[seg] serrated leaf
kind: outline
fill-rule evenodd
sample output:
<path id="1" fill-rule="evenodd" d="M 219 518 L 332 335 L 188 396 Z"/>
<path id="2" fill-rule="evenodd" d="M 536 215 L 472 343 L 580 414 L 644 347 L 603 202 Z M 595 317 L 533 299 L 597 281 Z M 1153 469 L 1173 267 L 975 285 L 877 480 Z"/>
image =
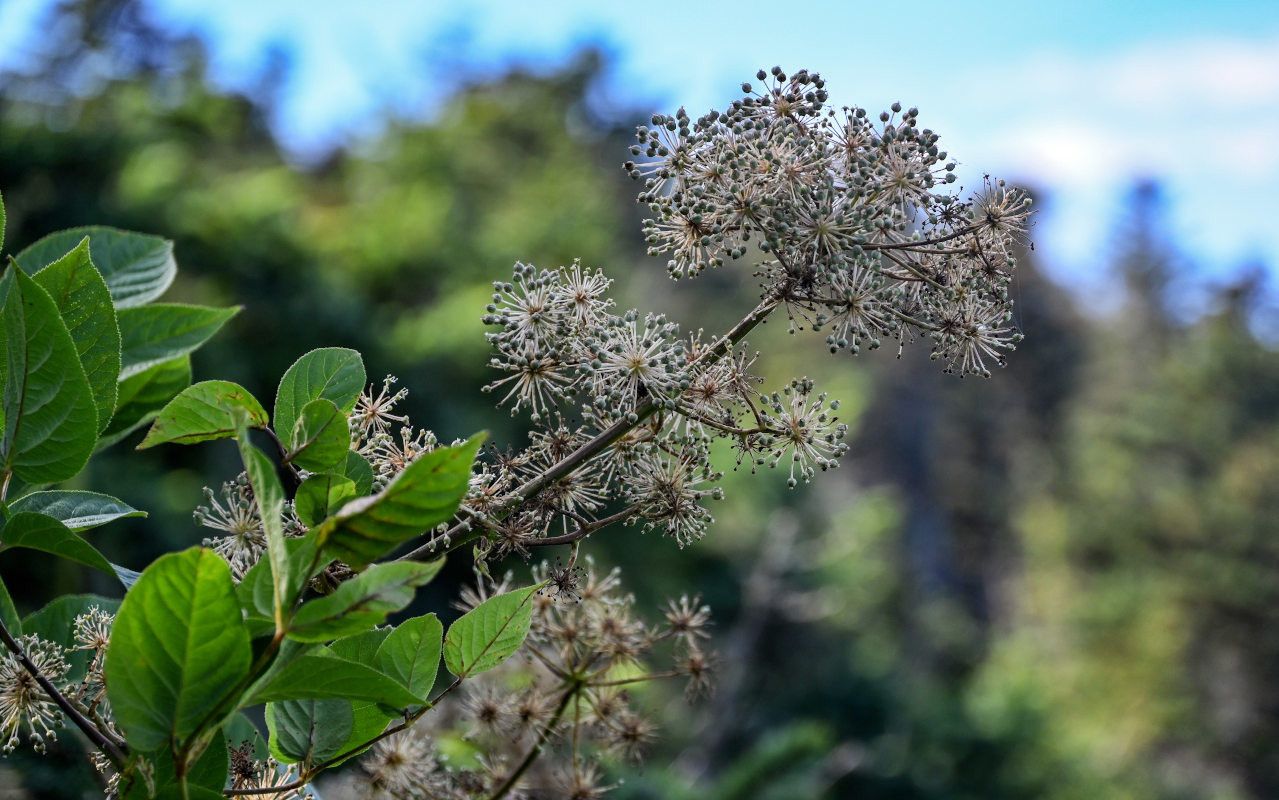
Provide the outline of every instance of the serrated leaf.
<path id="1" fill-rule="evenodd" d="M 339 753 L 354 728 L 354 714 L 351 702 L 343 699 L 306 699 L 272 703 L 267 706 L 266 718 L 270 734 L 270 747 L 272 754 L 283 763 L 319 763 Z"/>
<path id="2" fill-rule="evenodd" d="M 331 400 L 322 398 L 310 402 L 305 405 L 289 437 L 287 460 L 311 472 L 321 472 L 330 471 L 344 464 L 346 452 L 350 452 L 350 431 L 346 417 Z"/>
<path id="3" fill-rule="evenodd" d="M 235 436 L 243 418 L 250 428 L 265 428 L 269 422 L 266 411 L 248 390 L 233 382 L 217 380 L 199 382 L 183 390 L 161 410 L 151 428 L 137 449 L 145 449 L 164 443 L 190 444 Z"/>
<path id="4" fill-rule="evenodd" d="M 47 515 L 59 521 L 71 530 L 77 532 L 94 528 L 122 518 L 131 517 L 147 517 L 146 512 L 140 511 L 109 495 L 79 490 L 54 490 L 35 492 L 24 496 L 10 503 L 9 507 L 12 512 L 28 511 Z"/>
<path id="5" fill-rule="evenodd" d="M 18 254 L 16 260 L 22 269 L 30 274 L 37 273 L 69 251 L 86 236 L 90 241 L 90 255 L 107 286 L 117 308 L 140 306 L 160 296 L 172 282 L 176 272 L 172 242 L 161 238 L 102 226 L 91 226 L 70 229 L 46 236 Z"/>
<path id="6" fill-rule="evenodd" d="M 179 393 L 190 385 L 192 376 L 189 356 L 185 355 L 176 359 L 158 364 L 120 382 L 115 414 L 95 445 L 95 452 L 119 441 L 156 418 L 161 410 Z"/>
<path id="7" fill-rule="evenodd" d="M 60 313 L 74 343 L 91 388 L 97 412 L 99 432 L 106 427 L 115 409 L 121 360 L 121 340 L 114 306 L 107 286 L 90 258 L 89 238 L 85 237 L 73 250 L 35 275 L 34 280 L 49 293 Z"/>
<path id="8" fill-rule="evenodd" d="M 0 454 L 3 467 L 29 483 L 56 483 L 74 477 L 86 464 L 97 438 L 97 412 L 90 387 L 73 342 L 50 295 L 23 272 L 11 269 L 3 317 L 7 356 L 5 373 L 7 377 L 3 401 L 5 432 Z"/>
<path id="9" fill-rule="evenodd" d="M 273 617 L 278 630 L 283 630 L 285 615 L 305 578 L 294 574 L 286 545 L 282 518 L 285 496 L 271 460 L 248 441 L 247 416 L 241 416 L 239 430 L 236 437 L 246 471 L 249 477 L 264 529 L 273 588 Z"/>
<path id="10" fill-rule="evenodd" d="M 16 547 L 39 550 L 100 570 L 115 577 L 115 571 L 110 562 L 89 543 L 74 533 L 59 521 L 47 515 L 28 511 L 21 511 L 11 516 L 0 535 L 0 541 L 6 547 Z"/>
<path id="11" fill-rule="evenodd" d="M 357 497 L 367 496 L 372 491 L 374 479 L 373 469 L 368 461 L 358 453 L 353 451 L 348 451 L 340 473 L 355 483 Z"/>
<path id="12" fill-rule="evenodd" d="M 199 732 L 199 728 L 228 698 L 230 692 L 249 670 L 251 651 L 227 562 L 211 550 L 195 548 L 164 556 L 151 565 L 125 597 L 117 615 L 106 657 L 105 672 L 112 711 L 131 748 L 145 753 L 167 745 L 177 750 Z"/>
<path id="13" fill-rule="evenodd" d="M 276 702 L 299 699 L 317 699 L 336 698 L 357 701 L 363 700 L 383 703 L 395 708 L 406 708 L 417 703 L 416 698 L 397 682 L 370 667 L 330 655 L 304 654 L 274 674 L 267 682 L 255 691 L 249 703 Z"/>
<path id="14" fill-rule="evenodd" d="M 402 609 L 412 601 L 416 588 L 426 584 L 437 574 L 443 563 L 442 559 L 428 563 L 403 561 L 372 566 L 356 577 L 341 584 L 331 595 L 311 600 L 298 609 L 288 629 L 288 637 L 305 642 L 321 642 L 361 633 L 383 622 L 388 614 Z"/>
<path id="15" fill-rule="evenodd" d="M 120 309 L 118 319 L 122 342 L 122 355 L 121 380 L 135 375 L 155 365 L 190 353 L 202 345 L 218 331 L 228 320 L 239 312 L 240 307 L 216 308 L 175 304 L 152 304 L 144 306 Z"/>
<path id="16" fill-rule="evenodd" d="M 274 426 L 279 433 L 292 431 L 305 406 L 314 400 L 323 398 L 332 401 L 343 414 L 350 414 L 365 384 L 365 371 L 362 358 L 357 351 L 345 348 L 321 348 L 309 352 L 297 360 L 285 373 L 278 388 L 274 413 Z"/>
<path id="17" fill-rule="evenodd" d="M 466 678 L 496 667 L 517 650 L 523 643 L 530 629 L 532 609 L 531 597 L 542 585 L 538 584 L 490 598 L 454 622 L 450 627 L 444 642 L 444 656 L 447 667 L 457 677 Z"/>
<path id="18" fill-rule="evenodd" d="M 355 484 L 350 480 L 339 475 L 329 474 L 313 474 L 305 479 L 297 490 L 294 500 L 294 507 L 300 521 L 308 527 L 314 527 L 336 511 L 346 502 L 357 496 Z"/>
<path id="19" fill-rule="evenodd" d="M 393 630 L 379 648 L 374 660 L 374 666 L 380 671 L 396 679 L 425 703 L 429 697 L 438 673 L 442 651 L 443 625 L 433 613 L 404 621 Z"/>
<path id="20" fill-rule="evenodd" d="M 377 494 L 351 501 L 336 514 L 316 529 L 318 542 L 323 550 L 359 569 L 404 542 L 451 518 L 468 488 L 472 462 L 485 435 L 478 434 L 457 447 L 442 447 L 421 456 L 402 471 L 387 487 Z"/>

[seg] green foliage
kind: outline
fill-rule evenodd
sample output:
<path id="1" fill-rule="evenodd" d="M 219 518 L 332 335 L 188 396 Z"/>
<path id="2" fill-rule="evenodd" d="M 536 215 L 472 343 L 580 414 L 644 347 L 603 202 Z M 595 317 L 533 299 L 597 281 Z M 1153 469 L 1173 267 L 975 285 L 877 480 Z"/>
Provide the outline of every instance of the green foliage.
<path id="1" fill-rule="evenodd" d="M 52 297 L 74 342 L 91 388 L 98 416 L 99 432 L 108 425 L 117 400 L 117 380 L 121 367 L 121 342 L 119 330 L 107 285 L 91 260 L 89 240 L 87 235 L 73 250 L 35 274 L 35 279 Z"/>
<path id="2" fill-rule="evenodd" d="M 321 398 L 306 403 L 292 430 L 288 443 L 288 451 L 285 460 L 313 472 L 324 472 L 344 466 L 350 446 L 350 431 L 346 415 L 330 400 Z"/>
<path id="3" fill-rule="evenodd" d="M 532 597 L 542 586 L 535 585 L 489 598 L 454 622 L 449 628 L 443 647 L 444 658 L 449 671 L 459 678 L 465 678 L 494 668 L 511 656 L 522 644 L 529 631 L 532 614 Z"/>
<path id="4" fill-rule="evenodd" d="M 263 428 L 268 424 L 267 414 L 258 401 L 243 387 L 227 381 L 212 380 L 198 383 L 184 389 L 161 410 L 138 449 L 143 449 L 164 443 L 192 444 L 204 441 L 233 437 L 244 423 L 250 427 Z"/>
<path id="5" fill-rule="evenodd" d="M 432 580 L 443 565 L 443 559 L 432 562 L 398 562 L 374 565 L 353 579 L 342 583 L 333 594 L 304 603 L 294 616 L 287 632 L 290 638 L 305 642 L 323 642 L 357 634 L 383 622 L 388 614 L 402 609 L 412 601 L 416 589 Z"/>
<path id="6" fill-rule="evenodd" d="M 150 566 L 126 596 L 115 619 L 105 670 L 116 720 L 126 734 L 130 745 L 145 753 L 167 746 L 176 754 L 185 754 L 218 716 L 231 710 L 228 705 L 235 700 L 234 690 L 245 681 L 251 661 L 249 636 L 240 619 L 240 607 L 226 561 L 208 549 L 195 548 L 164 556 Z"/>
<path id="7" fill-rule="evenodd" d="M 355 498 L 359 493 L 356 484 L 346 477 L 332 474 L 314 474 L 307 477 L 299 487 L 294 499 L 296 513 L 303 524 L 313 527 L 332 515 L 348 501 Z"/>
<path id="8" fill-rule="evenodd" d="M 321 762 L 341 752 L 355 725 L 354 712 L 350 701 L 343 699 L 308 699 L 287 701 L 269 704 L 266 715 L 272 754 L 283 763 L 305 762 L 309 764 Z"/>
<path id="9" fill-rule="evenodd" d="M 239 311 L 239 307 L 222 309 L 176 304 L 152 304 L 144 306 L 121 308 L 118 316 L 122 343 L 122 357 L 121 378 L 128 378 L 156 365 L 190 353 L 205 343 L 232 317 Z"/>
<path id="10" fill-rule="evenodd" d="M 358 352 L 343 348 L 320 348 L 307 353 L 290 366 L 281 379 L 277 392 L 274 414 L 274 422 L 277 432 L 291 433 L 308 404 L 321 399 L 329 400 L 344 414 L 350 414 L 366 381 L 363 360 Z"/>
<path id="11" fill-rule="evenodd" d="M 17 547 L 41 550 L 102 571 L 114 577 L 115 572 L 110 562 L 91 545 L 73 532 L 59 520 L 45 514 L 29 511 L 18 511 L 9 518 L 0 534 L 0 539 L 5 547 Z"/>
<path id="12" fill-rule="evenodd" d="M 468 486 L 472 462 L 483 440 L 483 435 L 476 435 L 461 445 L 436 449 L 416 459 L 378 494 L 351 502 L 316 528 L 317 541 L 322 549 L 358 569 L 370 563 L 396 546 L 451 518 Z"/>
<path id="13" fill-rule="evenodd" d="M 4 439 L 0 447 L 0 469 L 31 483 L 52 483 L 70 479 L 85 466 L 97 439 L 97 414 L 92 391 L 73 342 L 51 296 L 22 271 L 10 270 L 6 275 L 7 292 L 3 312 L 3 323 L 7 352 L 3 406 L 5 426 Z"/>
<path id="14" fill-rule="evenodd" d="M 443 644 L 443 626 L 434 613 L 404 621 L 389 633 L 376 652 L 374 664 L 380 671 L 394 678 L 420 698 L 429 697 L 438 673 Z"/>
<path id="15" fill-rule="evenodd" d="M 172 242 L 161 238 L 98 226 L 69 229 L 46 236 L 17 255 L 15 259 L 20 267 L 28 273 L 35 273 L 56 262 L 85 239 L 89 240 L 89 255 L 109 290 L 115 307 L 121 309 L 145 305 L 162 295 L 171 284 L 177 271 Z"/>
<path id="16" fill-rule="evenodd" d="M 155 419 L 172 398 L 190 385 L 192 376 L 189 355 L 183 356 L 158 364 L 120 381 L 115 414 L 101 435 L 97 445 L 99 450 L 117 442 Z"/>
<path id="17" fill-rule="evenodd" d="M 94 528 L 122 518 L 137 517 L 147 517 L 146 513 L 133 508 L 113 497 L 98 493 L 80 490 L 53 490 L 33 492 L 11 502 L 9 508 L 11 512 L 34 512 L 54 518 L 73 531 L 78 532 Z"/>

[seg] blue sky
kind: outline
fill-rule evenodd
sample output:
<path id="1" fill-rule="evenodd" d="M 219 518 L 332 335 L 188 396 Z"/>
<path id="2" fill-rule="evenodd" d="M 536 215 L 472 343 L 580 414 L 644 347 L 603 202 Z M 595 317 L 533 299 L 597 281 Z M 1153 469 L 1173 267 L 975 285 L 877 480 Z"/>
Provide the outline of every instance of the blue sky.
<path id="1" fill-rule="evenodd" d="M 604 96 L 668 111 L 681 104 L 696 112 L 731 101 L 740 82 L 771 64 L 822 71 L 837 102 L 880 108 L 896 100 L 920 107 L 922 123 L 940 132 L 970 186 L 986 171 L 1048 191 L 1034 236 L 1039 251 L 1058 275 L 1104 282 L 1113 216 L 1127 188 L 1139 177 L 1157 177 L 1167 188 L 1169 223 L 1194 264 L 1210 275 L 1224 275 L 1246 260 L 1260 259 L 1279 269 L 1279 243 L 1268 201 L 1279 184 L 1279 2 L 1262 0 L 1010 2 L 705 2 L 659 3 L 373 0 L 148 0 L 154 20 L 205 39 L 211 49 L 213 78 L 224 86 L 242 85 L 260 70 L 271 46 L 289 53 L 296 69 L 277 120 L 277 132 L 301 160 L 344 138 L 376 135 L 381 108 L 428 117 L 452 83 L 439 77 L 447 66 L 462 64 L 468 76 L 497 72 L 510 63 L 553 68 L 586 43 L 604 46 L 616 59 Z M 0 0 L 0 60 L 19 64 L 49 0 Z"/>

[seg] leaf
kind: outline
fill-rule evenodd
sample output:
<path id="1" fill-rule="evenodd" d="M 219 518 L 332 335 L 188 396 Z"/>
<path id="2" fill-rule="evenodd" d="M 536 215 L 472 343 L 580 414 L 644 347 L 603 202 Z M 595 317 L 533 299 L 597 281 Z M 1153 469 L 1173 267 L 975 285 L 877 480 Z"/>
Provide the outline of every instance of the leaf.
<path id="1" fill-rule="evenodd" d="M 229 771 L 229 754 L 222 735 L 216 735 L 187 771 L 185 790 L 176 774 L 174 759 L 167 753 L 155 756 L 155 772 L 153 778 L 155 789 L 154 795 L 150 795 L 142 781 L 135 781 L 124 789 L 123 800 L 211 800 L 215 797 L 220 797 Z"/>
<path id="2" fill-rule="evenodd" d="M 484 435 L 478 434 L 462 444 L 454 447 L 442 447 L 421 456 L 402 471 L 387 487 L 377 494 L 352 501 L 316 529 L 319 544 L 325 551 L 359 569 L 403 542 L 451 518 L 468 488 L 472 462 Z"/>
<path id="3" fill-rule="evenodd" d="M 121 380 L 135 375 L 155 365 L 192 352 L 214 335 L 228 320 L 239 312 L 240 307 L 218 309 L 191 305 L 167 304 L 152 304 L 147 306 L 120 309 L 118 316 L 122 342 L 122 355 Z"/>
<path id="4" fill-rule="evenodd" d="M 366 496 L 372 491 L 374 478 L 372 467 L 364 457 L 353 451 L 348 451 L 346 459 L 340 472 L 346 477 L 354 482 L 356 489 L 356 496 L 361 497 Z"/>
<path id="5" fill-rule="evenodd" d="M 73 531 L 77 532 L 97 527 L 121 518 L 147 516 L 146 512 L 140 511 L 109 495 L 79 490 L 54 490 L 34 492 L 9 503 L 9 507 L 12 512 L 28 511 L 44 514 L 54 518 Z"/>
<path id="6" fill-rule="evenodd" d="M 304 654 L 274 674 L 266 683 L 255 691 L 249 704 L 300 699 L 319 699 L 336 698 L 354 701 L 364 700 L 384 703 L 398 709 L 406 708 L 417 703 L 416 698 L 397 682 L 368 666 L 329 655 Z"/>
<path id="7" fill-rule="evenodd" d="M 494 668 L 516 651 L 523 643 L 530 629 L 532 609 L 531 596 L 543 585 L 535 585 L 492 597 L 455 621 L 450 627 L 444 642 L 444 656 L 447 667 L 456 677 L 465 678 Z"/>
<path id="8" fill-rule="evenodd" d="M 251 393 L 239 385 L 228 381 L 213 380 L 197 383 L 183 390 L 162 409 L 148 433 L 137 449 L 145 449 L 164 443 L 190 444 L 235 436 L 242 416 L 247 420 L 248 427 L 265 428 L 269 422 L 266 411 Z"/>
<path id="9" fill-rule="evenodd" d="M 88 612 L 95 606 L 104 612 L 115 614 L 122 600 L 87 594 L 75 594 L 58 597 L 39 610 L 27 616 L 23 622 L 23 632 L 37 634 L 68 649 L 66 657 L 71 666 L 66 678 L 73 682 L 81 679 L 91 656 L 88 651 L 72 649 L 76 646 L 74 635 L 74 621 L 77 616 Z"/>
<path id="10" fill-rule="evenodd" d="M 97 412 L 99 432 L 106 427 L 115 409 L 118 381 L 121 364 L 121 339 L 115 311 L 107 286 L 90 258 L 90 245 L 87 236 L 68 254 L 36 274 L 35 281 L 49 293 L 59 311 L 74 343 L 91 388 Z"/>
<path id="11" fill-rule="evenodd" d="M 267 745 L 258 729 L 250 719 L 243 713 L 237 713 L 232 715 L 222 729 L 226 744 L 229 749 L 242 747 L 246 742 L 250 748 L 249 755 L 255 760 L 265 760 L 269 753 Z"/>
<path id="12" fill-rule="evenodd" d="M 282 518 L 285 496 L 272 461 L 249 441 L 247 428 L 242 426 L 248 420 L 242 415 L 237 439 L 243 463 L 248 474 L 264 528 L 273 589 L 273 616 L 277 630 L 284 630 L 286 610 L 291 609 L 296 595 L 305 579 L 298 580 L 291 566 L 286 545 Z"/>
<path id="13" fill-rule="evenodd" d="M 251 652 L 227 563 L 210 549 L 195 548 L 161 557 L 148 568 L 126 596 L 117 615 L 106 657 L 105 671 L 111 708 L 131 747 L 144 753 L 169 744 L 175 750 L 199 732 L 201 728 L 227 700 L 230 692 L 249 670 Z"/>
<path id="14" fill-rule="evenodd" d="M 95 446 L 95 452 L 119 441 L 158 416 L 162 408 L 191 383 L 192 376 L 189 356 L 185 355 L 149 368 L 120 382 L 116 412 Z"/>
<path id="15" fill-rule="evenodd" d="M 90 239 L 90 255 L 107 286 L 117 308 L 140 306 L 160 296 L 172 282 L 177 269 L 171 240 L 100 226 L 91 226 L 71 229 L 46 236 L 17 255 L 16 260 L 22 269 L 30 274 L 37 273 L 69 251 L 86 236 Z"/>
<path id="16" fill-rule="evenodd" d="M 425 703 L 434 685 L 439 668 L 442 650 L 443 626 L 434 613 L 406 620 L 394 629 L 379 648 L 374 660 L 374 665 L 379 671 L 396 679 Z"/>
<path id="17" fill-rule="evenodd" d="M 416 588 L 428 583 L 437 574 L 443 563 L 441 559 L 427 563 L 406 561 L 375 565 L 354 578 L 343 583 L 330 595 L 307 602 L 297 611 L 288 630 L 288 637 L 302 642 L 321 642 L 361 633 L 384 621 L 388 614 L 402 609 L 412 601 Z"/>
<path id="18" fill-rule="evenodd" d="M 0 582 L 0 621 L 15 639 L 23 635 L 23 625 L 10 594 L 1 579 Z"/>
<path id="19" fill-rule="evenodd" d="M 312 472 L 330 471 L 345 464 L 345 454 L 350 451 L 350 434 L 347 418 L 332 401 L 322 398 L 306 403 L 289 437 L 289 452 L 286 460 Z"/>
<path id="20" fill-rule="evenodd" d="M 11 270 L 3 317 L 7 353 L 3 405 L 5 433 L 0 452 L 3 467 L 29 483 L 55 483 L 75 476 L 87 461 L 97 437 L 97 414 L 91 390 L 70 335 L 48 293 L 20 270 Z"/>
<path id="21" fill-rule="evenodd" d="M 5 234 L 6 218 L 2 195 L 0 195 L 0 250 L 2 250 Z"/>
<path id="22" fill-rule="evenodd" d="M 115 577 L 115 570 L 109 561 L 90 544 L 67 528 L 62 522 L 45 514 L 28 511 L 21 511 L 12 515 L 6 524 L 0 537 L 5 547 L 18 547 L 38 550 L 50 553 L 102 571 Z"/>
<path id="23" fill-rule="evenodd" d="M 260 560 L 249 569 L 235 588 L 242 607 L 250 617 L 259 617 L 270 621 L 274 631 L 274 594 L 273 575 L 269 558 Z M 302 538 L 289 538 L 284 541 L 289 560 L 289 574 L 300 580 L 303 573 L 312 562 L 315 552 L 315 544 L 310 536 Z M 314 575 L 307 575 L 308 580 Z"/>
<path id="24" fill-rule="evenodd" d="M 312 474 L 299 487 L 294 498 L 295 510 L 302 523 L 310 528 L 317 525 L 337 510 L 347 501 L 356 497 L 356 486 L 352 481 L 339 475 L 329 474 Z"/>
<path id="25" fill-rule="evenodd" d="M 369 665 L 373 665 L 377 651 L 391 633 L 391 629 L 387 627 L 378 627 L 333 642 L 323 649 L 331 654 L 348 661 Z"/>
<path id="26" fill-rule="evenodd" d="M 339 753 L 354 728 L 354 712 L 350 701 L 342 699 L 303 699 L 268 704 L 266 711 L 266 719 L 270 733 L 270 751 L 283 763 L 303 762 L 307 764 L 318 764 Z"/>
<path id="27" fill-rule="evenodd" d="M 305 406 L 312 401 L 323 398 L 331 401 L 345 414 L 350 414 L 365 384 L 365 370 L 361 356 L 357 351 L 344 348 L 322 348 L 308 352 L 300 358 L 285 372 L 278 387 L 274 415 L 274 425 L 277 432 L 292 431 Z"/>

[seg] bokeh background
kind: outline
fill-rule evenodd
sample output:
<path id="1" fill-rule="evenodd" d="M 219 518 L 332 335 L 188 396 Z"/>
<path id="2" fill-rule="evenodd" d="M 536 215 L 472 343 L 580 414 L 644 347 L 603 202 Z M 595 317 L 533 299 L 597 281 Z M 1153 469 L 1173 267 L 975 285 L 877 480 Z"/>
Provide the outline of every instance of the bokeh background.
<path id="1" fill-rule="evenodd" d="M 811 374 L 842 400 L 855 436 L 843 469 L 792 492 L 776 474 L 729 473 L 710 536 L 687 550 L 625 528 L 592 539 L 596 561 L 621 567 L 642 608 L 681 593 L 699 593 L 715 608 L 721 665 L 717 695 L 693 708 L 659 688 L 641 698 L 663 723 L 662 739 L 642 768 L 619 771 L 616 798 L 951 800 L 1263 800 L 1279 797 L 1279 317 L 1272 197 L 1279 182 L 1279 6 L 1271 2 L 871 3 L 579 3 L 274 0 L 0 0 L 0 182 L 9 218 L 9 253 L 58 228 L 99 222 L 172 237 L 182 273 L 167 299 L 246 307 L 195 359 L 196 379 L 231 378 L 269 399 L 284 368 L 312 346 L 360 348 L 371 375 L 398 374 L 414 421 L 448 439 L 487 427 L 498 442 L 523 440 L 519 423 L 488 407 L 482 315 L 490 285 L 520 259 L 550 268 L 578 257 L 615 275 L 620 304 L 665 312 L 688 328 L 723 329 L 753 302 L 749 269 L 733 267 L 675 286 L 643 251 L 633 185 L 620 170 L 630 132 L 652 112 L 724 106 L 759 66 L 822 71 L 838 104 L 915 106 L 961 163 L 960 181 L 975 186 L 987 171 L 1029 188 L 1041 209 L 1016 283 L 1017 317 L 1027 340 L 989 382 L 943 376 L 921 348 L 831 358 L 819 340 L 769 329 L 753 340 L 772 379 Z M 139 570 L 159 553 L 200 541 L 190 510 L 236 468 L 234 448 L 162 448 L 135 454 L 126 443 L 98 459 L 84 482 L 152 512 L 95 534 L 113 560 Z M 2 767 L 6 797 L 96 796 L 88 770 L 69 743 L 38 762 L 16 754 Z M 119 591 L 76 568 L 13 553 L 0 572 L 26 611 L 67 590 Z M 438 607 L 467 572 L 458 562 L 428 600 Z"/>

